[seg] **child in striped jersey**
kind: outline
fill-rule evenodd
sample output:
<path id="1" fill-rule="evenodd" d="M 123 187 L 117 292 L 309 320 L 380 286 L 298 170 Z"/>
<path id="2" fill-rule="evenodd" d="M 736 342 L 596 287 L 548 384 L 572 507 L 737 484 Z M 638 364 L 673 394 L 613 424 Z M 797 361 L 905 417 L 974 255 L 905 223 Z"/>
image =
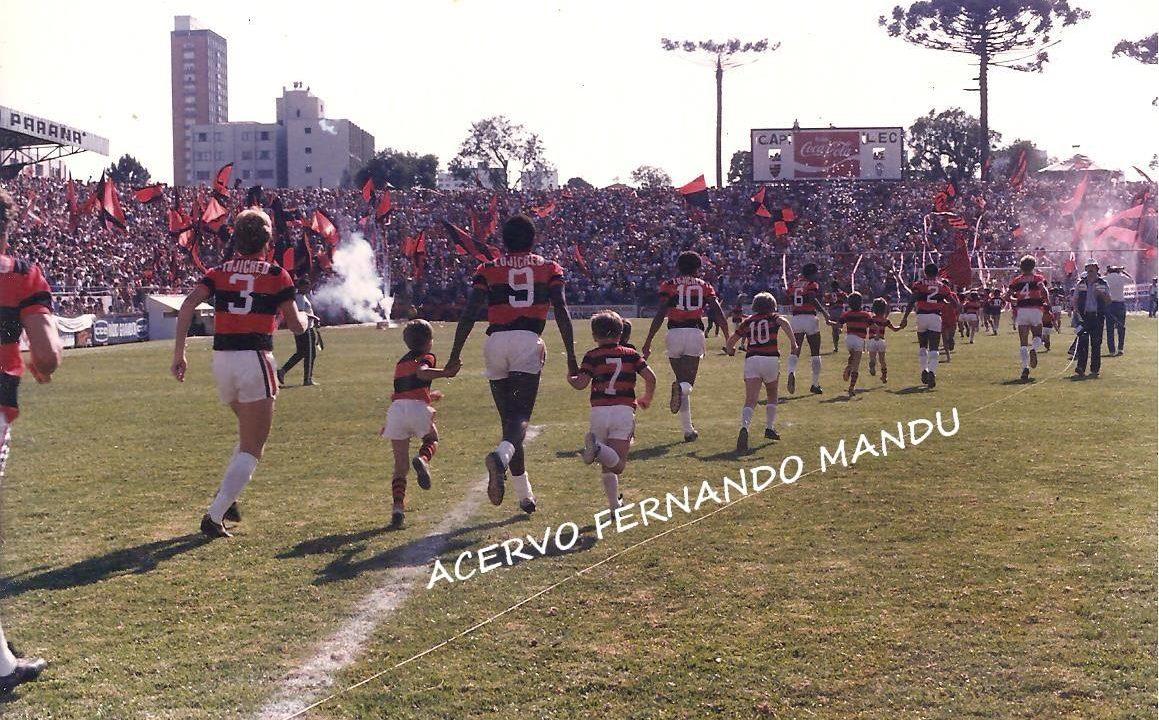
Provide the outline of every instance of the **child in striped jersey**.
<path id="1" fill-rule="evenodd" d="M 620 506 L 619 478 L 625 468 L 635 426 L 635 407 L 646 408 L 651 404 L 656 385 L 656 375 L 638 351 L 624 342 L 624 320 L 616 312 L 605 310 L 593 316 L 591 322 L 593 337 L 598 346 L 584 355 L 577 374 L 570 376 L 569 381 L 574 388 L 581 390 L 591 385 L 590 427 L 581 456 L 586 465 L 598 461 L 602 469 L 603 484 L 610 509 L 614 510 Z M 645 382 L 645 394 L 638 399 L 634 393 L 638 374 Z"/>
<path id="2" fill-rule="evenodd" d="M 846 301 L 849 308 L 836 321 L 827 319 L 827 324 L 835 328 L 845 325 L 846 331 L 846 346 L 849 351 L 849 357 L 843 373 L 843 379 L 849 382 L 848 391 L 848 396 L 853 397 L 859 373 L 861 357 L 866 348 L 866 338 L 873 320 L 873 315 L 862 309 L 863 299 L 860 293 L 855 291 L 847 296 Z"/>
<path id="3" fill-rule="evenodd" d="M 432 486 L 429 465 L 438 447 L 438 432 L 435 423 L 435 410 L 429 404 L 442 398 L 442 392 L 430 390 L 433 379 L 455 377 L 459 368 L 437 368 L 437 359 L 431 351 L 433 343 L 433 328 L 426 320 L 417 319 L 411 321 L 403 328 L 402 338 L 409 351 L 397 362 L 394 374 L 392 401 L 380 436 L 391 441 L 394 459 L 392 479 L 392 494 L 393 502 L 391 527 L 400 527 L 404 519 L 408 464 L 414 468 L 419 486 L 425 490 Z M 411 438 L 420 438 L 421 444 L 418 454 L 411 458 L 409 452 Z"/>
<path id="4" fill-rule="evenodd" d="M 881 371 L 880 379 L 883 384 L 887 383 L 888 369 L 886 363 L 886 347 L 885 332 L 886 328 L 896 332 L 900 330 L 900 326 L 895 326 L 889 318 L 889 302 L 883 297 L 877 297 L 872 304 L 872 316 L 865 344 L 866 350 L 869 354 L 869 371 L 871 375 L 876 374 L 876 364 L 880 361 Z"/>

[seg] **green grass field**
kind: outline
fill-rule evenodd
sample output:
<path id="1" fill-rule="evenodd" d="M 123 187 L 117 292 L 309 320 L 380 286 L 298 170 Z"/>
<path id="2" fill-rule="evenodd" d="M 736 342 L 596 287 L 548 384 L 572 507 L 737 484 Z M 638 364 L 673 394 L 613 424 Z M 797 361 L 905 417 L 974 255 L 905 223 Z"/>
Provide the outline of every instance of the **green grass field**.
<path id="1" fill-rule="evenodd" d="M 891 335 L 889 386 L 862 370 L 862 393 L 850 401 L 838 398 L 843 355 L 825 355 L 824 396 L 792 396 L 779 407 L 780 443 L 755 440 L 751 456 L 732 455 L 740 409 L 742 360 L 709 353 L 692 400 L 700 441 L 686 445 L 666 402 L 671 372 L 658 355 L 659 403 L 639 416 L 638 441 L 623 483 L 626 501 L 672 492 L 796 453 L 815 469 L 819 447 L 956 407 L 962 416 L 959 434 L 778 486 L 612 559 L 577 577 L 574 573 L 714 508 L 595 541 L 590 528 L 577 548 L 429 590 L 431 533 L 480 483 L 483 456 L 497 441 L 498 424 L 481 369 L 482 326 L 472 336 L 461 376 L 435 384 L 448 395 L 438 408 L 442 441 L 431 492 L 411 484 L 406 528 L 390 531 L 389 444 L 376 438 L 388 403 L 391 367 L 402 351 L 399 330 L 331 329 L 317 374 L 321 387 L 284 389 L 266 457 L 241 501 L 245 520 L 234 540 L 203 543 L 196 529 L 235 440 L 231 415 L 215 400 L 206 341 L 192 343 L 190 379 L 181 386 L 168 377 L 168 342 L 69 352 L 54 383 L 25 388 L 3 495 L 5 535 L 0 602 L 5 628 L 18 646 L 52 661 L 45 678 L 0 704 L 4 718 L 252 718 L 275 696 L 286 679 L 401 565 L 414 569 L 413 588 L 397 611 L 384 615 L 355 661 L 337 672 L 331 692 L 347 687 L 436 645 L 563 579 L 565 583 L 467 635 L 310 711 L 309 718 L 965 718 L 1154 718 L 1156 714 L 1156 324 L 1132 317 L 1128 356 L 1104 360 L 1101 380 L 1069 380 L 1064 347 L 1044 355 L 1032 385 L 1019 384 L 1016 339 L 1008 332 L 960 347 L 932 392 L 918 390 L 914 333 Z M 587 527 L 604 502 L 597 471 L 577 460 L 587 422 L 587 395 L 567 387 L 558 336 L 548 327 L 550 356 L 534 421 L 543 430 L 528 450 L 540 511 L 526 519 L 510 494 L 500 509 L 481 501 L 465 522 L 438 537 L 442 559 L 571 521 Z M 453 328 L 438 328 L 435 351 L 445 357 Z M 280 357 L 293 346 L 288 335 L 278 335 Z"/>

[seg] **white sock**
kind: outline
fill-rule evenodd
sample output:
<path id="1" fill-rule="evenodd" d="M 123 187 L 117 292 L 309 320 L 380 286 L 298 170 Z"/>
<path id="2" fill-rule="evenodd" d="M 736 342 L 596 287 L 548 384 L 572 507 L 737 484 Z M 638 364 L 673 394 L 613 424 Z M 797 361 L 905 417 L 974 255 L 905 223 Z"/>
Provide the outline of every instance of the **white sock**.
<path id="1" fill-rule="evenodd" d="M 610 508 L 614 509 L 618 507 L 619 492 L 618 488 L 619 474 L 605 472 L 601 475 L 605 492 L 608 502 Z"/>
<path id="2" fill-rule="evenodd" d="M 1041 337 L 1034 337 L 1032 342 L 1033 348 L 1036 352 L 1043 350 L 1043 342 Z"/>
<path id="3" fill-rule="evenodd" d="M 516 491 L 519 500 L 534 498 L 527 471 L 521 475 L 515 475 L 511 476 L 512 484 Z"/>
<path id="4" fill-rule="evenodd" d="M 927 363 L 928 369 L 931 373 L 935 373 L 938 366 L 939 358 L 939 351 L 934 350 L 927 352 Z"/>
<path id="5" fill-rule="evenodd" d="M 766 427 L 769 429 L 775 429 L 775 424 L 777 412 L 777 406 L 775 401 L 770 400 L 766 407 Z"/>
<path id="6" fill-rule="evenodd" d="M 918 351 L 919 362 L 919 366 L 922 371 L 928 371 L 927 356 L 927 350 L 924 348 L 919 348 Z"/>
<path id="7" fill-rule="evenodd" d="M 16 659 L 9 650 L 7 644 L 2 627 L 0 627 L 0 676 L 6 676 L 14 672 L 16 665 Z"/>
<path id="8" fill-rule="evenodd" d="M 614 467 L 620 463 L 620 457 L 616 450 L 605 444 L 597 443 L 597 458 L 601 465 L 605 467 Z"/>
<path id="9" fill-rule="evenodd" d="M 218 492 L 209 509 L 210 518 L 215 522 L 221 523 L 225 512 L 238 498 L 251 479 L 259 460 L 249 453 L 239 452 L 233 456 L 226 470 Z"/>
<path id="10" fill-rule="evenodd" d="M 820 356 L 811 356 L 812 381 L 811 385 L 818 386 L 820 380 L 822 365 L 822 361 Z"/>
<path id="11" fill-rule="evenodd" d="M 1021 364 L 1023 369 L 1029 369 L 1029 347 L 1025 346 L 1021 346 L 1020 348 Z"/>
<path id="12" fill-rule="evenodd" d="M 788 373 L 794 374 L 797 368 L 799 357 L 798 355 L 790 355 L 788 361 Z"/>
<path id="13" fill-rule="evenodd" d="M 680 385 L 682 393 L 679 414 L 683 430 L 687 434 L 693 432 L 693 428 L 691 416 L 690 396 L 693 386 L 683 381 Z"/>
<path id="14" fill-rule="evenodd" d="M 503 439 L 498 445 L 496 451 L 505 467 L 508 466 L 515 452 L 513 444 Z"/>
<path id="15" fill-rule="evenodd" d="M 746 406 L 742 409 L 741 424 L 743 428 L 748 429 L 750 425 L 754 412 L 754 408 L 752 407 Z"/>

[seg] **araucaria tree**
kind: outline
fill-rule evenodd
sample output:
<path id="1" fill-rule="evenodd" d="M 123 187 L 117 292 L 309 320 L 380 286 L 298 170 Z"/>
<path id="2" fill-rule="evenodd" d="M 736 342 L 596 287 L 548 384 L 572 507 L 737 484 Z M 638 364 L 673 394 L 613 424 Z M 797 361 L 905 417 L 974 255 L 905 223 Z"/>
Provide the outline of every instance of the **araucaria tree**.
<path id="1" fill-rule="evenodd" d="M 988 71 L 992 66 L 1027 72 L 1040 72 L 1049 58 L 1046 49 L 1060 42 L 1051 36 L 1059 28 L 1073 25 L 1091 15 L 1088 11 L 1071 5 L 1067 0 L 918 0 L 906 8 L 895 6 L 891 14 L 878 19 L 890 35 L 923 47 L 975 55 L 979 66 L 980 120 L 983 143 L 980 155 L 983 180 L 989 176 L 989 142 Z"/>
<path id="2" fill-rule="evenodd" d="M 494 116 L 473 123 L 456 156 L 450 164 L 450 172 L 459 179 L 473 182 L 478 188 L 484 185 L 479 176 L 478 167 L 487 168 L 487 185 L 493 189 L 509 190 L 521 177 L 523 172 L 544 172 L 552 168 L 545 156 L 545 148 L 538 134 L 530 132 L 522 125 L 514 122 L 505 116 Z"/>

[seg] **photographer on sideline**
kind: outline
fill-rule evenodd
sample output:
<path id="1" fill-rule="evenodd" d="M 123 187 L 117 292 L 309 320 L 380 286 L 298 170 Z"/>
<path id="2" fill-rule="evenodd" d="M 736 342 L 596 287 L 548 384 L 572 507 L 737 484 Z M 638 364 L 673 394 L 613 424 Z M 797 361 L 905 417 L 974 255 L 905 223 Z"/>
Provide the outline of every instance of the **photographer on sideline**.
<path id="1" fill-rule="evenodd" d="M 1085 264 L 1086 271 L 1076 286 L 1072 302 L 1072 316 L 1080 322 L 1076 353 L 1076 377 L 1083 377 L 1086 373 L 1088 355 L 1090 362 L 1090 377 L 1097 378 L 1101 367 L 1101 351 L 1103 327 L 1105 320 L 1105 309 L 1110 302 L 1110 296 L 1107 290 L 1107 284 L 1099 275 L 1097 262 L 1092 258 Z"/>
<path id="2" fill-rule="evenodd" d="M 295 336 L 296 351 L 277 372 L 277 379 L 280 386 L 284 386 L 286 373 L 292 369 L 299 361 L 303 361 L 303 386 L 314 386 L 318 384 L 313 379 L 313 373 L 319 339 L 318 327 L 319 319 L 313 312 L 312 304 L 306 294 L 309 288 L 309 281 L 303 278 L 298 281 L 298 292 L 295 299 L 296 307 L 307 319 L 308 326 L 306 332 Z"/>

